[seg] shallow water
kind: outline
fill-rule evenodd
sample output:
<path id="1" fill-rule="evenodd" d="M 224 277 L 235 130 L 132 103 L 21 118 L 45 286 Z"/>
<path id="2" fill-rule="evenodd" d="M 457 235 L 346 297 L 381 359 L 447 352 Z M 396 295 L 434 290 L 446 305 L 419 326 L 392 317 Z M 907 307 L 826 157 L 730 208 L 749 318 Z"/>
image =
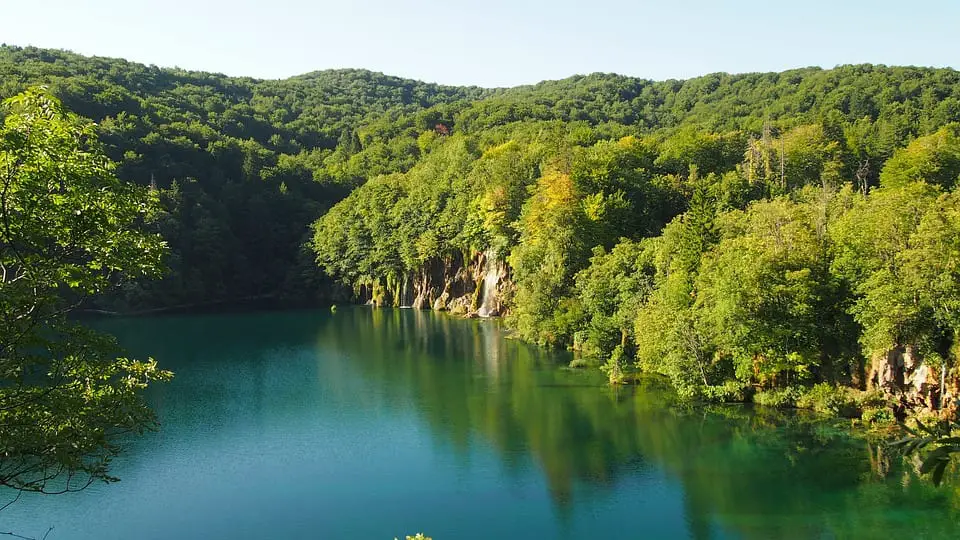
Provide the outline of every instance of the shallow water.
<path id="1" fill-rule="evenodd" d="M 177 375 L 174 382 L 152 389 L 148 397 L 163 423 L 161 431 L 131 442 L 112 470 L 123 481 L 64 496 L 27 496 L 0 513 L 0 530 L 40 537 L 52 526 L 48 539 L 299 538 L 391 539 L 422 530 L 436 540 L 510 538 L 960 538 L 960 495 L 955 488 L 935 489 L 901 467 L 880 448 L 850 437 L 834 425 L 737 406 L 693 408 L 680 405 L 654 383 L 619 389 L 608 388 L 599 373 L 566 369 L 569 356 L 504 339 L 496 320 L 462 320 L 422 311 L 342 308 L 336 313 L 309 311 L 123 319 L 98 322 L 137 356 L 152 356 Z"/>

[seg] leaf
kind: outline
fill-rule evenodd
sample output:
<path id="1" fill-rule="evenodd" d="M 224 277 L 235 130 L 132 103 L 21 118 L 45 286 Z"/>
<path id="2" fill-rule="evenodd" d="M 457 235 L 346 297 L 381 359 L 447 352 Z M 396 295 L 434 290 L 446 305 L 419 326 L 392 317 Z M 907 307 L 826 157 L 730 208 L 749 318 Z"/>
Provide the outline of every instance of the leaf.
<path id="1" fill-rule="evenodd" d="M 928 473 L 941 462 L 947 463 L 949 460 L 950 449 L 946 447 L 938 447 L 925 457 L 920 469 L 920 474 L 926 474 Z"/>
<path id="2" fill-rule="evenodd" d="M 887 443 L 887 446 L 893 447 L 900 446 L 905 446 L 910 443 L 911 443 L 916 439 L 913 437 L 908 437 L 910 436 L 891 442 Z"/>
<path id="3" fill-rule="evenodd" d="M 947 447 L 951 449 L 951 453 L 960 450 L 960 437 L 956 436 L 951 437 L 947 437 L 939 438 L 935 439 L 937 444 L 943 447 Z"/>
<path id="4" fill-rule="evenodd" d="M 940 460 L 937 464 L 933 472 L 932 479 L 935 486 L 940 486 L 944 472 L 946 467 L 949 462 L 948 460 Z"/>

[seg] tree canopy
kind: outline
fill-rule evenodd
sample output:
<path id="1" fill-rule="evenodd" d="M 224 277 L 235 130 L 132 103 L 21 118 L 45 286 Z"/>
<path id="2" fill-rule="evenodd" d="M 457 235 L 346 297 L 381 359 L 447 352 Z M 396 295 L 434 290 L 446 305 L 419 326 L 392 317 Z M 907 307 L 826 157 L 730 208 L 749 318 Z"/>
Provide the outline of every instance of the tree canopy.
<path id="1" fill-rule="evenodd" d="M 114 341 L 71 320 L 67 315 L 84 299 L 103 292 L 120 280 L 158 273 L 165 244 L 157 235 L 142 232 L 139 226 L 157 209 L 155 198 L 136 185 L 119 180 L 98 144 L 92 125 L 65 111 L 59 101 L 43 91 L 31 90 L 4 101 L 0 140 L 0 377 L 0 485 L 16 489 L 49 493 L 77 490 L 96 480 L 111 480 L 108 464 L 117 451 L 115 436 L 127 432 L 141 432 L 154 426 L 153 414 L 141 401 L 139 391 L 149 383 L 169 377 L 152 361 L 138 361 L 123 357 Z"/>

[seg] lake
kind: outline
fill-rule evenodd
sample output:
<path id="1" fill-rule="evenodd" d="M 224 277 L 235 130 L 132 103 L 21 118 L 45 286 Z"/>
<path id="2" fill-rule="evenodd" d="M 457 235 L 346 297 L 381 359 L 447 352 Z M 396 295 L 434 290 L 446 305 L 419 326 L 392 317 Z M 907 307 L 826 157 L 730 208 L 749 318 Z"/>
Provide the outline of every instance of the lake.
<path id="1" fill-rule="evenodd" d="M 508 340 L 497 320 L 463 320 L 430 312 L 352 307 L 337 310 L 155 317 L 97 321 L 102 329 L 114 333 L 134 356 L 152 356 L 177 375 L 171 383 L 153 388 L 147 396 L 163 424 L 160 431 L 129 442 L 112 470 L 122 481 L 62 496 L 26 496 L 0 513 L 0 530 L 39 538 L 52 526 L 48 539 L 391 539 L 422 531 L 436 540 L 512 538 L 693 538 L 697 539 L 840 538 L 960 538 L 960 489 L 936 489 L 901 466 L 884 447 L 850 437 L 842 425 L 737 405 L 696 408 L 677 403 L 655 380 L 633 387 L 610 388 L 598 371 L 566 368 L 571 356 Z"/>

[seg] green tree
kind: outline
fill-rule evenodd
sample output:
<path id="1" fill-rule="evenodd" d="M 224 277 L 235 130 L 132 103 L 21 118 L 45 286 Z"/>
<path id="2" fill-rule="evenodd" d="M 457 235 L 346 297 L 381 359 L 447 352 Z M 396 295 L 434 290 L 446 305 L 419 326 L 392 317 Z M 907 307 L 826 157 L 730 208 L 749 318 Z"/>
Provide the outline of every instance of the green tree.
<path id="1" fill-rule="evenodd" d="M 707 334 L 718 349 L 718 354 L 731 358 L 738 378 L 746 382 L 758 382 L 766 386 L 808 380 L 821 370 L 833 343 L 843 342 L 843 288 L 829 273 L 830 257 L 824 233 L 817 225 L 815 207 L 810 204 L 800 204 L 782 198 L 754 204 L 745 212 L 733 212 L 724 216 L 727 235 L 706 257 L 697 280 L 695 309 L 700 312 Z"/>
<path id="2" fill-rule="evenodd" d="M 523 338 L 543 344 L 566 345 L 571 343 L 577 312 L 570 297 L 574 274 L 587 262 L 590 247 L 583 233 L 589 228 L 589 217 L 585 214 L 581 195 L 570 175 L 556 171 L 548 171 L 537 182 L 535 191 L 524 207 L 520 220 L 521 238 L 509 257 L 517 285 L 516 308 L 509 318 Z"/>
<path id="3" fill-rule="evenodd" d="M 714 362 L 714 347 L 702 330 L 698 313 L 692 308 L 696 295 L 694 283 L 703 251 L 711 247 L 690 231 L 705 222 L 698 219 L 689 219 L 684 215 L 676 218 L 665 227 L 661 236 L 647 241 L 654 252 L 656 271 L 653 290 L 639 308 L 634 323 L 634 335 L 637 365 L 641 370 L 666 375 L 682 397 L 691 398 L 700 395 L 705 388 L 716 383 L 720 375 Z"/>
<path id="4" fill-rule="evenodd" d="M 831 237 L 836 246 L 836 254 L 832 264 L 832 273 L 847 281 L 853 293 L 851 312 L 862 327 L 860 340 L 868 355 L 882 354 L 899 346 L 918 346 L 928 352 L 932 346 L 934 323 L 930 307 L 913 287 L 917 282 L 915 268 L 911 270 L 904 255 L 912 246 L 911 238 L 939 194 L 936 188 L 918 181 L 899 187 L 885 187 L 872 191 L 868 197 L 859 196 L 850 198 L 846 209 L 831 229 Z"/>
<path id="5" fill-rule="evenodd" d="M 910 246 L 902 255 L 904 274 L 903 287 L 918 291 L 925 305 L 929 306 L 938 323 L 949 330 L 956 343 L 960 330 L 960 193 L 956 192 L 940 196 L 923 215 L 917 229 L 911 237 Z"/>
<path id="6" fill-rule="evenodd" d="M 103 291 L 120 280 L 157 273 L 164 246 L 159 237 L 140 233 L 138 225 L 155 206 L 144 189 L 119 181 L 99 147 L 91 125 L 66 112 L 59 101 L 40 90 L 30 90 L 4 102 L 5 119 L 0 132 L 0 366 L 0 485 L 20 490 L 52 493 L 78 490 L 97 480 L 110 481 L 108 464 L 118 451 L 114 437 L 125 432 L 141 432 L 156 425 L 152 413 L 141 400 L 140 391 L 150 382 L 169 377 L 152 361 L 137 361 L 122 357 L 113 338 L 94 332 L 67 317 L 85 298 Z"/>
<path id="7" fill-rule="evenodd" d="M 648 242 L 636 242 L 625 240 L 608 252 L 601 246 L 596 247 L 589 266 L 576 275 L 576 293 L 582 304 L 587 321 L 584 335 L 575 345 L 588 355 L 609 356 L 617 346 L 624 350 L 632 346 L 633 328 L 638 309 L 652 288 L 655 270 L 652 259 L 652 244 Z"/>
<path id="8" fill-rule="evenodd" d="M 949 189 L 956 185 L 960 176 L 960 138 L 957 134 L 957 126 L 943 128 L 933 134 L 918 138 L 904 148 L 897 150 L 884 166 L 880 175 L 880 181 L 883 186 L 897 187 L 918 181 L 922 181 Z"/>

